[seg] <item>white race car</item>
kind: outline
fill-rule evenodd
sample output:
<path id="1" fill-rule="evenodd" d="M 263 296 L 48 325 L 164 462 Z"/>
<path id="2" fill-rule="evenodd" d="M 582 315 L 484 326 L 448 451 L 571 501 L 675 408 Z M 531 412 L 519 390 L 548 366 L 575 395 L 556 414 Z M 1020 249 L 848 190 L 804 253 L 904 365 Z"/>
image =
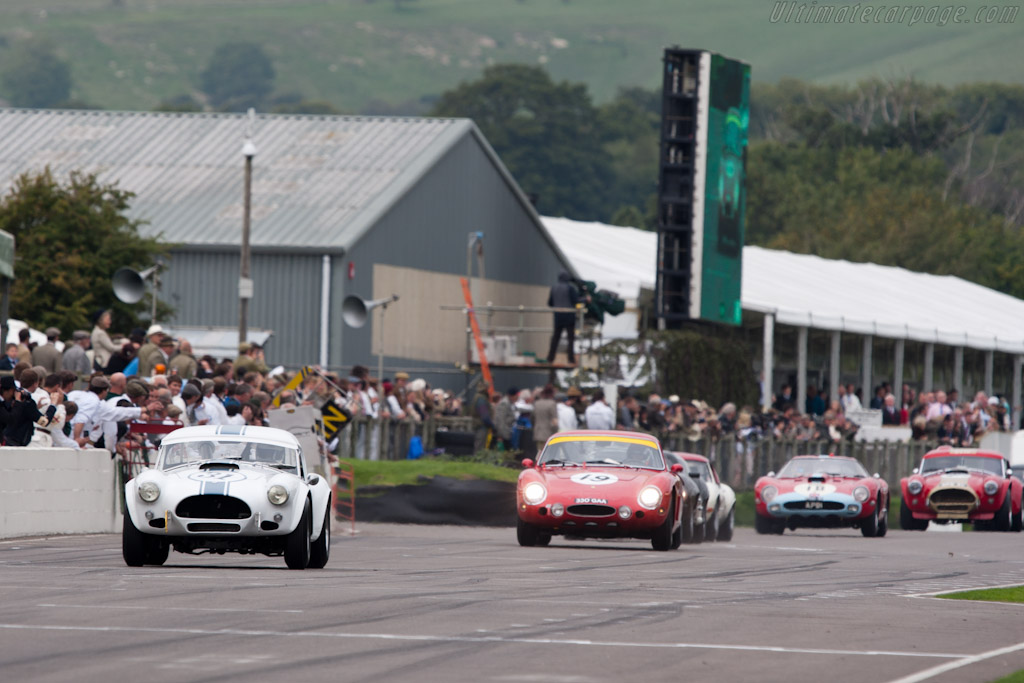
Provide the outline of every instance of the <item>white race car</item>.
<path id="1" fill-rule="evenodd" d="M 708 494 L 705 529 L 706 533 L 705 540 L 712 541 L 728 541 L 732 539 L 735 521 L 734 517 L 735 513 L 734 509 L 736 498 L 735 493 L 729 485 L 721 482 L 714 468 L 706 457 L 694 454 L 684 453 L 680 456 L 686 459 L 690 474 L 698 476 L 708 488 Z"/>
<path id="2" fill-rule="evenodd" d="M 122 542 L 123 557 L 128 566 L 159 565 L 166 561 L 170 549 L 189 554 L 237 552 L 244 554 L 283 555 L 289 569 L 323 568 L 329 559 L 330 535 L 331 486 L 322 476 L 307 472 L 297 437 L 281 429 L 246 426 L 199 426 L 179 429 L 163 437 L 154 467 L 146 469 L 125 484 L 125 509 Z"/>

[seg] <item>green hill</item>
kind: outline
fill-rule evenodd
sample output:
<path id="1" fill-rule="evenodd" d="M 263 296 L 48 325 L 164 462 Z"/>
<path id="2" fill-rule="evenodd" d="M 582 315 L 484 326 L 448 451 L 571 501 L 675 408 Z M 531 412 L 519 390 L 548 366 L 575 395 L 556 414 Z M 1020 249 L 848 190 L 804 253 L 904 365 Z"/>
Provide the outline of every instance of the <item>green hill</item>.
<path id="1" fill-rule="evenodd" d="M 622 85 L 656 86 L 659 82 L 661 48 L 673 44 L 710 49 L 752 62 L 756 81 L 772 81 L 788 76 L 824 83 L 847 83 L 870 77 L 907 77 L 947 85 L 970 81 L 1024 82 L 1024 62 L 1011 56 L 1024 54 L 1024 16 L 1010 23 L 974 24 L 975 10 L 986 2 L 969 2 L 964 17 L 973 23 L 900 23 L 800 23 L 771 20 L 775 0 L 351 0 L 5 0 L 0 5 L 0 60 L 23 39 L 44 38 L 72 65 L 73 98 L 105 109 L 149 109 L 167 97 L 196 92 L 199 75 L 218 44 L 242 40 L 260 43 L 275 62 L 277 93 L 300 93 L 305 99 L 326 101 L 346 111 L 416 111 L 416 103 L 479 75 L 485 64 L 507 62 L 544 63 L 556 78 L 587 82 L 598 101 L 606 100 Z M 846 3 L 820 3 L 816 6 L 840 8 Z"/>

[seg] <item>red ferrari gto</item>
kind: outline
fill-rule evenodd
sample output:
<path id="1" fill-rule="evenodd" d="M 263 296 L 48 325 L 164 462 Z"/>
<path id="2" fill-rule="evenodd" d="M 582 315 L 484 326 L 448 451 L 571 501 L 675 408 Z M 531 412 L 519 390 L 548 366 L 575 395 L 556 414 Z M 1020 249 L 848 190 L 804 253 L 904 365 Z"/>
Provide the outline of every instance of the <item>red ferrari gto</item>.
<path id="1" fill-rule="evenodd" d="M 902 499 L 900 521 L 902 529 L 925 530 L 930 520 L 940 523 L 959 522 L 972 522 L 979 530 L 1022 531 L 1022 483 L 1013 473 L 1004 457 L 998 452 L 943 446 L 924 455 L 919 468 L 915 468 L 913 475 L 901 480 Z"/>
<path id="2" fill-rule="evenodd" d="M 864 537 L 880 537 L 886 535 L 889 500 L 889 490 L 887 482 L 876 475 L 872 478 L 856 459 L 844 456 L 815 455 L 793 457 L 777 474 L 773 472 L 758 479 L 755 485 L 755 530 L 762 534 L 782 534 L 786 528 L 810 527 L 825 528 L 850 527 L 860 528 Z"/>
<path id="3" fill-rule="evenodd" d="M 667 466 L 658 439 L 640 433 L 612 431 L 574 431 L 558 433 L 549 438 L 536 463 L 526 458 L 517 486 L 518 541 L 521 546 L 546 546 L 554 535 L 582 538 L 605 538 L 628 537 L 650 539 L 654 549 L 661 551 L 678 548 L 682 540 L 681 514 L 684 489 L 676 473 L 682 471 L 682 465 Z"/>

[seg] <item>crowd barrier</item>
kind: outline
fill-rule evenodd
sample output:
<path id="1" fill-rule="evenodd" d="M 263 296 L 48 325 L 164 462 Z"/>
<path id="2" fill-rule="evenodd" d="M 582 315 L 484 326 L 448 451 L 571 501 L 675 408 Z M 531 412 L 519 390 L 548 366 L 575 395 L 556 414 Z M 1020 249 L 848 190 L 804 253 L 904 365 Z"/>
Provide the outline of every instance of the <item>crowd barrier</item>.
<path id="1" fill-rule="evenodd" d="M 106 450 L 47 449 L 4 447 L 0 449 L 0 537 L 7 538 L 21 536 L 81 533 L 109 533 L 119 530 L 119 499 L 115 491 L 117 476 L 114 462 Z"/>

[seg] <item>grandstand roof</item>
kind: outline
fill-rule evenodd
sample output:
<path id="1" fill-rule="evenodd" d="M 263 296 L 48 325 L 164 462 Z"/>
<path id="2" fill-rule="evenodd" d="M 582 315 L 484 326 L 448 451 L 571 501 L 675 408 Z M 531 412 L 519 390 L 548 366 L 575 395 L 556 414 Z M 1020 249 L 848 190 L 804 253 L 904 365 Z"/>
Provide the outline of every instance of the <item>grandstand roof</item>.
<path id="1" fill-rule="evenodd" d="M 745 311 L 775 314 L 777 323 L 832 330 L 1018 354 L 1024 354 L 1024 301 L 954 276 L 919 273 L 900 268 L 869 263 L 858 263 L 748 246 L 743 251 L 742 307 Z M 637 298 L 640 287 L 654 289 L 657 252 L 657 233 L 606 225 L 544 217 L 542 222 L 583 279 L 596 281 L 599 287 L 613 290 L 626 299 Z"/>

